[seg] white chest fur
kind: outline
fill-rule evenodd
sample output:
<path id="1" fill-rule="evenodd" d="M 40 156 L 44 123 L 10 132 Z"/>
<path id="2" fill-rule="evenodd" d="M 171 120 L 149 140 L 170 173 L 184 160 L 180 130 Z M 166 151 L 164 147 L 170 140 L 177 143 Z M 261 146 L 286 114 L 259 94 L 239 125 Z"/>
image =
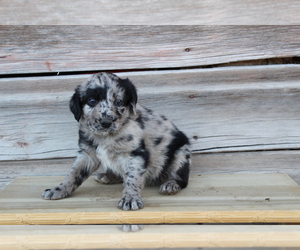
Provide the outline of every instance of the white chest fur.
<path id="1" fill-rule="evenodd" d="M 98 146 L 96 151 L 97 157 L 100 160 L 102 169 L 104 170 L 111 169 L 113 172 L 118 173 L 122 175 L 126 170 L 128 166 L 129 160 L 129 154 L 124 152 L 118 152 L 112 149 L 108 148 L 104 148 L 100 146 Z"/>

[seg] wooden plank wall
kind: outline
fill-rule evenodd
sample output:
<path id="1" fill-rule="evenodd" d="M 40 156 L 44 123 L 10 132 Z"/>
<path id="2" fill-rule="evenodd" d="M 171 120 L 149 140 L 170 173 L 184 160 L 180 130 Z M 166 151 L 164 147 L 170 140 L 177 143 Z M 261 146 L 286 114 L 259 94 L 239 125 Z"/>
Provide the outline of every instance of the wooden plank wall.
<path id="1" fill-rule="evenodd" d="M 137 72 L 123 73 L 117 74 L 122 77 L 129 77 L 136 85 L 138 89 L 141 103 L 167 116 L 188 134 L 193 145 L 194 152 L 222 152 L 289 149 L 296 149 L 300 147 L 300 131 L 296 128 L 300 126 L 300 122 L 298 118 L 300 90 L 299 81 L 299 65 L 281 66 L 230 67 L 226 68 Z M 88 75 L 70 76 L 33 77 L 9 78 L 4 79 L 0 82 L 2 110 L 0 114 L 1 120 L 1 131 L 0 160 L 19 160 L 73 157 L 77 149 L 77 123 L 68 109 L 68 102 L 75 87 L 86 79 Z"/>
<path id="2" fill-rule="evenodd" d="M 298 1 L 214 1 L 184 1 L 149 1 L 121 2 L 91 1 L 87 4 L 78 1 L 63 5 L 58 1 L 9 1 L 3 0 L 0 9 L 0 32 L 0 189 L 18 175 L 64 175 L 77 152 L 77 125 L 68 109 L 68 102 L 74 88 L 93 72 L 104 71 L 116 72 L 120 77 L 129 77 L 138 87 L 141 103 L 168 116 L 191 138 L 194 152 L 193 173 L 287 173 L 300 183 L 300 171 L 298 165 L 300 155 L 298 150 L 300 145 L 299 118 L 300 73 L 299 68 L 300 46 L 300 26 L 289 24 L 300 24 L 300 5 Z M 190 25 L 180 26 L 173 24 L 241 24 L 210 26 Z M 66 26 L 66 24 L 100 24 L 105 26 Z M 24 24 L 52 24 L 56 26 L 19 26 Z M 146 23 L 159 26 L 139 26 Z M 133 27 L 124 24 L 140 24 Z"/>
<path id="3" fill-rule="evenodd" d="M 203 0 L 199 1 L 189 0 L 182 1 L 166 0 L 139 0 L 135 1 L 127 0 L 88 0 L 90 1 L 78 0 L 74 1 L 70 0 L 58 1 L 60 0 L 33 0 L 29 1 L 11 0 L 2 0 L 0 7 L 0 23 L 7 25 L 17 25 L 21 24 L 32 25 L 58 25 L 62 24 L 79 25 L 122 25 L 126 24 L 145 25 L 222 25 L 226 24 L 253 25 L 258 25 L 267 24 L 276 25 L 299 24 L 300 20 L 299 12 L 300 4 L 298 0 L 287 0 L 283 1 L 279 0 L 229 0 L 225 1 L 219 0 Z"/>
<path id="4" fill-rule="evenodd" d="M 222 64 L 231 62 L 275 58 L 288 58 L 300 55 L 300 31 L 299 26 L 103 26 L 1 26 L 0 74 L 42 73 L 49 72 L 80 72 L 106 70 L 135 70 L 195 67 Z"/>

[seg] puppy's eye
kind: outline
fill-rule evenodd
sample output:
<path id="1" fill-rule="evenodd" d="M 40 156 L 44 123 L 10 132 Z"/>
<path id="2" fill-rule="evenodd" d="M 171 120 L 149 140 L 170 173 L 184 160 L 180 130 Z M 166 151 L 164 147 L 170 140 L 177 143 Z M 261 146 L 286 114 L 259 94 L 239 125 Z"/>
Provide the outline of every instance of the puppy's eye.
<path id="1" fill-rule="evenodd" d="M 96 99 L 92 98 L 89 98 L 87 103 L 90 107 L 94 107 L 97 103 Z"/>
<path id="2" fill-rule="evenodd" d="M 115 103 L 116 106 L 119 107 L 123 106 L 123 101 L 121 100 L 116 100 Z"/>

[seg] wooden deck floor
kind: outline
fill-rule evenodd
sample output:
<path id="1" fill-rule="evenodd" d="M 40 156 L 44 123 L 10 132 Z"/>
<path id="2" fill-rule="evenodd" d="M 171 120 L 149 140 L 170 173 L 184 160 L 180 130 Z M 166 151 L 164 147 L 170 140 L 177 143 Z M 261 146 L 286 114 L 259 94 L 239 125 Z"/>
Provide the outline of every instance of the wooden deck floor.
<path id="1" fill-rule="evenodd" d="M 162 249 L 166 248 L 179 249 L 191 249 L 195 250 L 204 249 L 218 249 L 227 247 L 227 249 L 253 249 L 250 247 L 255 247 L 262 250 L 266 249 L 270 250 L 297 249 L 300 245 L 300 226 L 270 225 L 253 226 L 245 225 L 224 225 L 221 227 L 217 225 L 147 225 L 138 227 L 134 226 L 134 232 L 128 232 L 128 226 L 106 225 L 81 225 L 76 227 L 68 225 L 52 226 L 0 226 L 0 246 L 2 250 L 45 249 L 150 249 Z"/>
<path id="2" fill-rule="evenodd" d="M 43 200 L 40 196 L 44 189 L 53 187 L 62 181 L 64 177 L 21 177 L 16 179 L 0 193 L 1 206 L 0 211 L 0 224 L 8 225 L 17 224 L 120 224 L 127 224 L 198 223 L 300 223 L 300 186 L 286 175 L 224 175 L 192 175 L 188 188 L 173 196 L 158 195 L 158 187 L 146 187 L 142 193 L 145 208 L 139 211 L 123 212 L 116 207 L 121 196 L 122 184 L 112 185 L 102 185 L 90 178 L 69 198 L 55 201 Z"/>

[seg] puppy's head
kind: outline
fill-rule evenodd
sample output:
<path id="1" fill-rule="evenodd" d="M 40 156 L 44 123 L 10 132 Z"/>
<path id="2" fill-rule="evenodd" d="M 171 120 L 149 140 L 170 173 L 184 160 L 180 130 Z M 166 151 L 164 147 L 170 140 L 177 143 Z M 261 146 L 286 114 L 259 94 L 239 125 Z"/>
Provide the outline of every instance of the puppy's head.
<path id="1" fill-rule="evenodd" d="M 88 126 L 90 130 L 97 134 L 109 134 L 117 132 L 122 126 L 127 117 L 135 113 L 137 98 L 137 94 L 136 89 L 132 83 L 127 79 L 122 79 L 113 74 L 105 73 L 98 73 L 89 78 L 87 81 L 80 85 L 75 90 L 75 92 L 70 101 L 70 109 L 77 121 Z"/>

